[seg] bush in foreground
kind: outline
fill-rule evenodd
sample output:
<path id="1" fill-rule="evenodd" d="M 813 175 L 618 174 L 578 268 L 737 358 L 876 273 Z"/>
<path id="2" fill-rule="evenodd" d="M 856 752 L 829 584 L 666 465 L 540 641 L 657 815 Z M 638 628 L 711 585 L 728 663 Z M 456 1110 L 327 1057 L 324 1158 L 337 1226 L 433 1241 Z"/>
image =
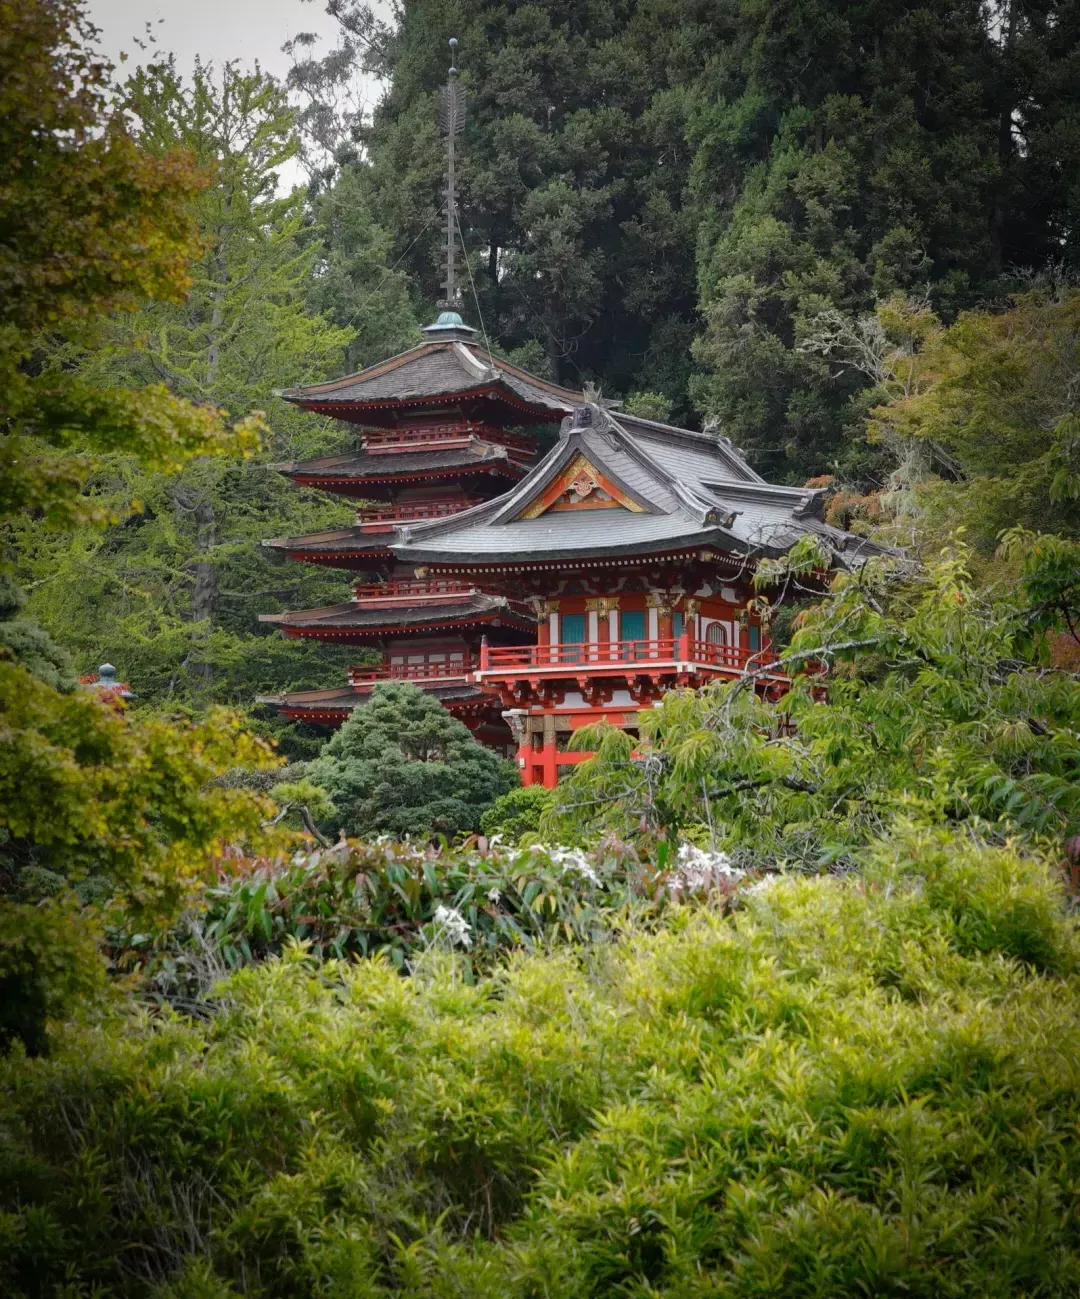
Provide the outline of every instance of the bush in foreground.
<path id="1" fill-rule="evenodd" d="M 320 758 L 308 766 L 308 777 L 325 790 L 336 809 L 336 818 L 327 818 L 327 829 L 343 827 L 349 834 L 442 834 L 448 837 L 478 830 L 481 816 L 497 797 L 517 782 L 513 766 L 477 742 L 467 728 L 437 701 L 412 684 L 402 682 L 376 685 L 368 704 L 355 710 L 327 744 Z"/>
<path id="2" fill-rule="evenodd" d="M 1080 1282 L 1080 944 L 1051 873 L 1011 851 L 922 831 L 877 847 L 863 877 L 777 879 L 728 916 L 711 907 L 677 908 L 658 932 L 522 958 L 473 984 L 438 950 L 406 980 L 385 961 L 319 965 L 299 947 L 227 981 L 219 1014 L 197 1024 L 167 1015 L 67 1030 L 50 1060 L 8 1059 L 0 1076 L 0 1287 L 12 1295 L 115 1291 L 164 1295 L 535 1296 L 1074 1295 Z"/>

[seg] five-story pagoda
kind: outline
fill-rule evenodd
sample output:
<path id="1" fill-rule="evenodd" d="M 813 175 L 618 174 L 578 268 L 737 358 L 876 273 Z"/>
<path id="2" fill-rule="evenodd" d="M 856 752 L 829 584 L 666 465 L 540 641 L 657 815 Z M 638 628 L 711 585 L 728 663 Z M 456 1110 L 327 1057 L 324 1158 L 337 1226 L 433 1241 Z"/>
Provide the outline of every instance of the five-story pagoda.
<path id="1" fill-rule="evenodd" d="M 383 679 L 407 679 L 434 693 L 486 741 L 502 745 L 509 735 L 492 700 L 466 679 L 477 663 L 481 636 L 501 646 L 528 643 L 535 633 L 534 615 L 526 605 L 477 581 L 419 576 L 389 548 L 398 527 L 409 522 L 444 518 L 498 496 L 524 475 L 535 455 L 535 441 L 520 429 L 559 421 L 583 398 L 493 356 L 475 341 L 475 332 L 454 312 L 443 312 L 419 346 L 346 378 L 281 393 L 299 407 L 364 427 L 363 446 L 351 454 L 276 466 L 295 482 L 360 500 L 354 526 L 307 536 L 272 539 L 262 543 L 295 560 L 359 571 L 351 600 L 326 608 L 262 615 L 261 621 L 278 625 L 286 635 L 373 646 L 382 651 L 381 665 L 352 669 L 348 686 L 264 698 L 288 716 L 326 725 L 339 723 Z"/>
<path id="2" fill-rule="evenodd" d="M 354 526 L 311 535 L 267 540 L 263 544 L 293 559 L 360 572 L 350 601 L 326 608 L 263 615 L 261 621 L 278 625 L 287 637 L 309 637 L 379 648 L 382 663 L 352 669 L 348 685 L 336 689 L 295 692 L 261 699 L 289 717 L 335 726 L 367 699 L 378 680 L 408 679 L 436 696 L 486 743 L 508 749 L 511 738 L 496 701 L 467 678 L 477 664 L 481 639 L 508 646 L 532 640 L 536 619 L 526 604 L 479 581 L 425 577 L 396 558 L 390 544 L 401 524 L 448 517 L 502 493 L 525 474 L 535 454 L 535 440 L 523 429 L 559 422 L 584 398 L 491 355 L 456 311 L 455 257 L 459 241 L 455 183 L 455 142 L 464 124 L 464 96 L 452 67 L 441 97 L 440 124 L 447 142 L 445 311 L 423 331 L 426 339 L 417 347 L 336 381 L 286 390 L 279 395 L 303 409 L 362 427 L 364 444 L 351 454 L 276 466 L 296 482 L 361 501 Z"/>

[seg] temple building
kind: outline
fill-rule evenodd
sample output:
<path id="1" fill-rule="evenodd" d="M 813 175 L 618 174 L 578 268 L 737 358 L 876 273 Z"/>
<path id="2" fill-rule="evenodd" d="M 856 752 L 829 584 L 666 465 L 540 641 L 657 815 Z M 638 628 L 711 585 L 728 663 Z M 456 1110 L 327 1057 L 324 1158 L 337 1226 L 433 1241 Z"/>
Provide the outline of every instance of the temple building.
<path id="1" fill-rule="evenodd" d="M 363 446 L 351 454 L 276 466 L 294 481 L 358 500 L 354 526 L 263 543 L 291 559 L 347 569 L 359 575 L 350 600 L 335 606 L 261 616 L 286 634 L 377 648 L 381 662 L 353 669 L 348 685 L 263 698 L 286 716 L 336 726 L 383 680 L 410 680 L 439 699 L 485 743 L 517 757 L 523 783 L 551 785 L 583 754 L 566 751 L 572 730 L 601 718 L 633 730 L 639 714 L 672 688 L 742 675 L 763 693 L 781 692 L 787 684 L 759 620 L 752 581 L 759 559 L 783 554 L 807 532 L 819 537 L 837 565 L 857 564 L 876 547 L 826 524 L 823 492 L 766 484 L 725 437 L 631 417 L 495 358 L 457 314 L 454 258 L 458 241 L 454 174 L 455 142 L 463 123 L 464 97 L 451 67 L 439 117 L 447 142 L 447 307 L 419 346 L 343 379 L 281 392 L 296 406 L 362 427 Z M 557 445 L 536 463 L 533 428 L 561 424 Z"/>
<path id="2" fill-rule="evenodd" d="M 417 577 L 391 548 L 398 528 L 405 523 L 449 517 L 494 498 L 525 476 L 535 456 L 535 439 L 528 430 L 557 423 L 583 401 L 583 395 L 554 385 L 492 355 L 477 344 L 474 331 L 455 312 L 443 312 L 419 346 L 346 378 L 279 393 L 297 407 L 363 427 L 362 446 L 351 454 L 275 466 L 296 483 L 359 500 L 355 525 L 306 536 L 269 539 L 262 544 L 294 560 L 351 570 L 357 577 L 350 601 L 324 608 L 263 615 L 261 621 L 279 626 L 286 636 L 316 638 L 378 649 L 381 663 L 353 668 L 346 686 L 263 698 L 284 715 L 322 725 L 339 725 L 382 679 L 407 679 L 435 695 L 485 742 L 505 750 L 513 745 L 498 702 L 471 681 L 483 637 L 498 647 L 532 642 L 536 623 L 531 609 L 511 592 L 496 591 L 474 580 Z"/>
<path id="3" fill-rule="evenodd" d="M 634 730 L 640 710 L 657 702 L 668 689 L 751 673 L 757 691 L 780 694 L 787 684 L 756 611 L 752 581 L 758 559 L 785 554 L 805 533 L 816 535 L 838 565 L 856 565 L 877 547 L 824 522 L 824 492 L 767 484 L 724 438 L 647 421 L 587 402 L 563 422 L 559 444 L 508 493 L 452 517 L 402 526 L 393 551 L 427 580 L 458 580 L 529 601 L 537 616 L 535 639 L 527 646 L 483 642 L 471 680 L 481 691 L 498 698 L 516 737 L 522 782 L 554 786 L 562 770 L 587 755 L 566 750 L 572 731 L 601 719 Z"/>

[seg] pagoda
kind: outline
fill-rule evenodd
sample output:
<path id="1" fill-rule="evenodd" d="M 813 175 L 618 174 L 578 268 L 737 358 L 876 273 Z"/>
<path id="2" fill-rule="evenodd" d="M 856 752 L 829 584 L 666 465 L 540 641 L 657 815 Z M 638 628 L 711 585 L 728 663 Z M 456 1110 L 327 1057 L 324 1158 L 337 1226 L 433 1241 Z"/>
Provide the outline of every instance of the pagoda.
<path id="1" fill-rule="evenodd" d="M 436 696 L 486 742 L 505 748 L 510 736 L 493 700 L 468 679 L 478 660 L 481 638 L 502 646 L 520 645 L 534 639 L 535 615 L 521 599 L 471 579 L 420 576 L 392 550 L 396 529 L 407 523 L 448 518 L 498 496 L 524 476 L 535 456 L 535 438 L 522 429 L 558 422 L 584 400 L 582 394 L 559 387 L 489 354 L 457 312 L 447 311 L 423 330 L 425 341 L 402 354 L 336 381 L 281 391 L 280 396 L 299 407 L 362 427 L 363 446 L 349 454 L 274 466 L 295 482 L 359 501 L 355 525 L 310 535 L 266 540 L 263 544 L 293 560 L 347 569 L 359 575 L 348 601 L 325 608 L 261 615 L 261 621 L 279 626 L 285 635 L 376 647 L 382 654 L 381 664 L 353 668 L 346 686 L 261 698 L 287 716 L 323 725 L 339 725 L 381 680 L 410 680 Z"/>
<path id="2" fill-rule="evenodd" d="M 454 140 L 462 125 L 463 100 L 453 67 L 442 98 L 441 123 L 448 142 L 446 307 L 417 347 L 342 379 L 283 391 L 285 401 L 363 428 L 363 446 L 350 454 L 277 466 L 294 481 L 358 500 L 355 525 L 262 543 L 294 560 L 349 569 L 360 575 L 349 601 L 326 608 L 262 615 L 286 635 L 372 646 L 382 652 L 379 664 L 355 668 L 343 687 L 262 698 L 287 716 L 325 725 L 338 725 L 384 680 L 412 680 L 466 722 L 480 741 L 517 756 L 523 783 L 553 786 L 563 771 L 586 755 L 566 748 L 571 732 L 598 719 L 636 730 L 640 713 L 673 688 L 741 676 L 763 694 L 779 694 L 788 684 L 761 623 L 752 582 L 760 559 L 785 553 L 802 535 L 816 535 L 838 565 L 856 565 L 877 547 L 825 523 L 824 492 L 767 484 L 727 439 L 618 413 L 491 355 L 454 309 L 456 228 Z M 530 427 L 561 422 L 557 445 L 537 463 Z"/>
<path id="3" fill-rule="evenodd" d="M 782 693 L 788 685 L 759 616 L 752 581 L 759 560 L 784 554 L 806 533 L 817 537 L 836 565 L 854 567 L 880 547 L 829 525 L 824 518 L 824 491 L 767 484 L 724 437 L 649 421 L 583 402 L 563 422 L 558 445 L 504 494 L 444 519 L 402 524 L 392 550 L 427 580 L 459 581 L 514 600 L 527 599 L 538 619 L 532 645 L 483 642 L 468 681 L 499 703 L 516 738 L 522 783 L 554 786 L 563 770 L 588 755 L 566 749 L 572 731 L 603 719 L 633 732 L 640 713 L 674 687 L 698 687 L 712 680 L 749 676 L 755 689 L 768 696 Z"/>

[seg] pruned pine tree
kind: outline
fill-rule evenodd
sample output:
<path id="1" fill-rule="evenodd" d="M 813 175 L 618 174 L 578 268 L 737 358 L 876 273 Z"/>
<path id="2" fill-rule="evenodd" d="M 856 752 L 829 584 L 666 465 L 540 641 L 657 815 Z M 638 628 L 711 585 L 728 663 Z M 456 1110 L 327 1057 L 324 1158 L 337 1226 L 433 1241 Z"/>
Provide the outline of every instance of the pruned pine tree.
<path id="1" fill-rule="evenodd" d="M 357 709 L 327 744 L 322 756 L 308 767 L 308 777 L 327 794 L 335 809 L 326 829 L 343 829 L 347 834 L 369 836 L 386 833 L 424 837 L 439 833 L 448 837 L 479 829 L 482 814 L 517 782 L 515 766 L 479 744 L 462 722 L 452 716 L 439 702 L 409 682 L 377 685 L 367 706 Z"/>

